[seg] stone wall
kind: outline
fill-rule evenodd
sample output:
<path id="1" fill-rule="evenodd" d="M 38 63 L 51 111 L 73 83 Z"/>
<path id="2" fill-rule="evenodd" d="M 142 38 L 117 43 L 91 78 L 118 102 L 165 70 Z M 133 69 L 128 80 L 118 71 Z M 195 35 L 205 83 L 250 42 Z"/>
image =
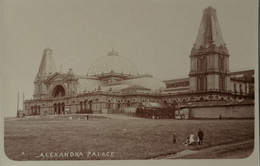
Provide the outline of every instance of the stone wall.
<path id="1" fill-rule="evenodd" d="M 191 119 L 196 118 L 220 118 L 221 115 L 221 118 L 254 118 L 254 105 L 238 105 L 236 106 L 224 106 L 208 107 L 204 107 L 190 108 L 190 113 L 189 111 L 190 117 Z"/>

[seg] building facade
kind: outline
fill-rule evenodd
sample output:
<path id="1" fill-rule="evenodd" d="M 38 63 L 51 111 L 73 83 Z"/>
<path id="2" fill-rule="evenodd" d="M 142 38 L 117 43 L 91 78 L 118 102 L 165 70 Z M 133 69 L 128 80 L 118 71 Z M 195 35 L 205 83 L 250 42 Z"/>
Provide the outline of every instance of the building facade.
<path id="1" fill-rule="evenodd" d="M 112 113 L 123 112 L 128 108 L 139 105 L 142 102 L 155 102 L 163 104 L 168 107 L 176 109 L 190 102 L 221 101 L 250 100 L 254 100 L 254 70 L 231 72 L 229 70 L 229 59 L 230 55 L 226 46 L 220 29 L 215 8 L 209 7 L 203 10 L 203 15 L 195 43 L 191 49 L 190 58 L 190 71 L 187 77 L 176 79 L 161 81 L 148 74 L 139 74 L 136 65 L 130 60 L 120 55 L 113 49 L 107 56 L 97 59 L 89 68 L 87 74 L 83 76 L 75 74 L 71 68 L 67 73 L 58 72 L 56 68 L 52 50 L 48 48 L 44 50 L 40 66 L 34 82 L 34 90 L 33 99 L 24 101 L 24 111 L 26 115 L 53 114 L 88 113 Z"/>

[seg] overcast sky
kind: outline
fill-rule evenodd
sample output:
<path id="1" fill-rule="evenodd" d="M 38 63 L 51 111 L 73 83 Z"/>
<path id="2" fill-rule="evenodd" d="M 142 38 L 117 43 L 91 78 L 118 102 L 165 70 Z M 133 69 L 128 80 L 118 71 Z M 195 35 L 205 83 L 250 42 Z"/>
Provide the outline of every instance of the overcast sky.
<path id="1" fill-rule="evenodd" d="M 43 52 L 47 46 L 52 49 L 58 70 L 62 64 L 63 71 L 67 72 L 69 68 L 73 68 L 75 74 L 86 75 L 89 67 L 97 58 L 104 56 L 113 48 L 122 56 L 129 58 L 135 63 L 140 73 L 150 73 L 156 78 L 163 80 L 181 77 L 188 77 L 190 64 L 189 57 L 190 51 L 195 41 L 204 10 L 209 5 L 216 9 L 221 30 L 230 55 L 230 71 L 257 68 L 257 25 L 258 7 L 257 0 L 142 0 L 3 0 L 1 5 L 3 9 L 1 14 L 3 21 L 2 35 L 3 49 L 1 64 L 1 81 L 2 108 L 6 116 L 16 116 L 17 92 L 24 93 L 26 99 L 32 98 L 34 87 L 33 82 L 38 71 Z M 20 107 L 22 107 L 22 98 L 20 98 Z"/>

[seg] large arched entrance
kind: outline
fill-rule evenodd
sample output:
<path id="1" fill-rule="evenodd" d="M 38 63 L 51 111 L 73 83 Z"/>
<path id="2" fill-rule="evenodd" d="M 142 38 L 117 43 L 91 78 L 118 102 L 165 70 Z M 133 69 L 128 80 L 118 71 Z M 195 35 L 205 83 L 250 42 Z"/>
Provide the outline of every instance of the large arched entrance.
<path id="1" fill-rule="evenodd" d="M 65 90 L 63 86 L 62 85 L 58 85 L 53 89 L 52 96 L 55 97 L 61 97 L 65 96 Z"/>

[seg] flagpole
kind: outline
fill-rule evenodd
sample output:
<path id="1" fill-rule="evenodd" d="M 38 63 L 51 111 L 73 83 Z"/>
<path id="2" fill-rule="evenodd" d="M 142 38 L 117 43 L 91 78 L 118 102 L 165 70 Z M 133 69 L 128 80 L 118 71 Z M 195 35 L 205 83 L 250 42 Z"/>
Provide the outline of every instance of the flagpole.
<path id="1" fill-rule="evenodd" d="M 19 92 L 18 90 L 17 101 L 17 112 L 19 109 Z"/>
<path id="2" fill-rule="evenodd" d="M 24 92 L 23 95 L 23 100 L 22 109 L 24 112 Z"/>

